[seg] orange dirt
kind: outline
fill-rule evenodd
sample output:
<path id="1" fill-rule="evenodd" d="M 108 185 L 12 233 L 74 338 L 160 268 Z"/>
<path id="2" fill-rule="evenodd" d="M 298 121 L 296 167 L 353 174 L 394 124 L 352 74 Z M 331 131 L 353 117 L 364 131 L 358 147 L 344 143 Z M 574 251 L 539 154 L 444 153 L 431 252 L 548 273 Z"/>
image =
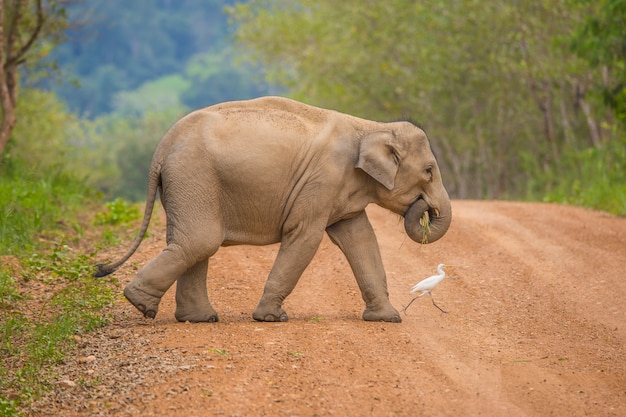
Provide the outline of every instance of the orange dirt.
<path id="1" fill-rule="evenodd" d="M 426 296 L 413 303 L 401 324 L 362 322 L 363 301 L 349 267 L 341 252 L 326 238 L 285 306 L 291 320 L 286 323 L 258 323 L 251 318 L 278 246 L 222 248 L 211 261 L 208 282 L 210 297 L 222 320 L 215 324 L 177 323 L 174 318 L 174 291 L 166 293 L 156 320 L 146 319 L 120 296 L 109 326 L 80 338 L 78 355 L 67 359 L 59 368 L 59 383 L 49 395 L 33 405 L 31 416 L 112 416 L 394 416 L 417 415 L 440 416 L 626 416 L 626 219 L 578 208 L 532 203 L 453 201 L 453 223 L 446 237 L 425 247 L 408 240 L 398 217 L 372 205 L 368 212 L 377 234 L 387 272 L 390 298 L 399 310 L 412 298 L 407 289 L 420 280 L 435 273 L 437 263 L 448 263 L 448 277 L 432 292 L 437 303 L 450 313 L 442 315 Z M 164 229 L 161 217 L 136 255 L 115 275 L 123 286 L 141 266 L 163 249 Z M 125 247 L 102 258 L 114 259 Z"/>

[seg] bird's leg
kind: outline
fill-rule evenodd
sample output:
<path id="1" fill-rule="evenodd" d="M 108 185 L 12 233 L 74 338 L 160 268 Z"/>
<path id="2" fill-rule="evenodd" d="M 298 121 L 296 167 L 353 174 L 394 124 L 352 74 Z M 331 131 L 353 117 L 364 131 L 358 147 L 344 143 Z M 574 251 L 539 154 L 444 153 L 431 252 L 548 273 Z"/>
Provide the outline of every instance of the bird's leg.
<path id="1" fill-rule="evenodd" d="M 422 292 L 422 293 L 418 295 L 411 300 L 406 307 L 404 307 L 401 311 L 405 313 L 406 316 L 406 311 L 411 304 L 417 299 L 421 297 L 426 294 L 426 292 Z"/>
<path id="2" fill-rule="evenodd" d="M 408 303 L 408 305 L 404 307 L 401 311 L 404 312 L 405 316 L 406 314 L 407 316 L 406 311 L 411 304 L 422 295 L 419 295 L 415 297 Z"/>
<path id="3" fill-rule="evenodd" d="M 428 295 L 429 294 L 431 298 L 431 300 L 434 306 L 438 308 L 442 313 L 448 313 L 448 312 L 444 310 L 435 303 L 434 298 L 433 298 L 431 293 L 429 291 Z"/>

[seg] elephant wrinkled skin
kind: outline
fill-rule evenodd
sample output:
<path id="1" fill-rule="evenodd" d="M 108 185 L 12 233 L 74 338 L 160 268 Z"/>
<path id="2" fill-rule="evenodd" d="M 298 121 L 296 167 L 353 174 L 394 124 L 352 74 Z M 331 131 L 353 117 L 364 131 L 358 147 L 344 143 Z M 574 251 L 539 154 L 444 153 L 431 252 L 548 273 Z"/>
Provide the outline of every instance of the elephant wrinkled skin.
<path id="1" fill-rule="evenodd" d="M 158 190 L 167 216 L 167 247 L 147 264 L 125 288 L 125 297 L 147 317 L 155 318 L 161 297 L 177 281 L 175 317 L 180 321 L 218 321 L 218 315 L 209 302 L 206 284 L 209 258 L 222 246 L 241 244 L 263 245 L 281 242 L 280 249 L 252 318 L 261 321 L 286 321 L 288 317 L 282 307 L 283 300 L 289 295 L 317 250 L 325 231 L 344 253 L 354 273 L 366 306 L 363 316 L 364 320 L 401 322 L 400 314 L 389 302 L 386 279 L 376 238 L 365 211 L 368 203 L 375 203 L 405 217 L 405 227 L 409 236 L 420 243 L 435 241 L 445 234 L 451 219 L 450 202 L 425 133 L 409 122 L 379 123 L 277 97 L 267 97 L 246 101 L 222 103 L 193 112 L 179 120 L 166 134 L 155 151 L 149 174 L 148 197 L 144 217 L 138 237 L 126 255 L 118 262 L 98 266 L 97 277 L 110 274 L 134 254 L 147 229 Z M 430 213 L 430 227 L 423 229 L 419 221 L 425 211 Z"/>

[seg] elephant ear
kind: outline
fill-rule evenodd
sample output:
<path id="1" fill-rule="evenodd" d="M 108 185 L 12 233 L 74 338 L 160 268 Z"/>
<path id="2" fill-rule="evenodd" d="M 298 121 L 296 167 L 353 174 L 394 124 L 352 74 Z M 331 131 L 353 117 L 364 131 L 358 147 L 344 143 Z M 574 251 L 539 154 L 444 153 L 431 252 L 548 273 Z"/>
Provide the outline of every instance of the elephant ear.
<path id="1" fill-rule="evenodd" d="M 398 155 L 393 143 L 395 137 L 392 132 L 386 131 L 380 131 L 368 134 L 361 139 L 359 150 L 359 156 L 355 166 L 356 168 L 360 168 L 389 190 L 394 188 L 395 177 L 398 171 L 399 161 Z"/>

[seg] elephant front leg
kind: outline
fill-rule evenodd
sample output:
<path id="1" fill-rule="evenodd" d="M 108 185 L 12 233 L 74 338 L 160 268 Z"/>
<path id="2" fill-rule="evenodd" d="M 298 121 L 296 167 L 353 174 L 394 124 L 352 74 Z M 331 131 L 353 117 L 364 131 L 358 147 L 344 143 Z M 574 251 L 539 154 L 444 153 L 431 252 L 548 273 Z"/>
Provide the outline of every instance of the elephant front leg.
<path id="1" fill-rule="evenodd" d="M 363 319 L 368 321 L 402 322 L 399 312 L 390 304 L 387 288 L 386 278 L 378 245 L 375 234 L 365 212 L 363 212 L 353 218 L 341 221 L 329 226 L 326 230 L 332 241 L 337 244 L 345 255 L 352 269 L 367 307 L 363 314 Z"/>
<path id="2" fill-rule="evenodd" d="M 216 312 L 211 305 L 208 296 L 206 281 L 208 269 L 208 258 L 199 262 L 182 275 L 177 281 L 176 292 L 176 307 L 175 316 L 177 320 L 183 322 L 187 321 L 192 322 L 216 322 L 219 320 Z"/>
<path id="3" fill-rule="evenodd" d="M 323 234 L 323 228 L 318 233 L 304 235 L 296 231 L 283 237 L 280 249 L 265 286 L 261 300 L 253 313 L 253 318 L 258 321 L 274 322 L 279 321 L 287 321 L 288 317 L 282 306 L 283 301 L 293 290 L 304 270 L 312 259 L 321 241 Z"/>

